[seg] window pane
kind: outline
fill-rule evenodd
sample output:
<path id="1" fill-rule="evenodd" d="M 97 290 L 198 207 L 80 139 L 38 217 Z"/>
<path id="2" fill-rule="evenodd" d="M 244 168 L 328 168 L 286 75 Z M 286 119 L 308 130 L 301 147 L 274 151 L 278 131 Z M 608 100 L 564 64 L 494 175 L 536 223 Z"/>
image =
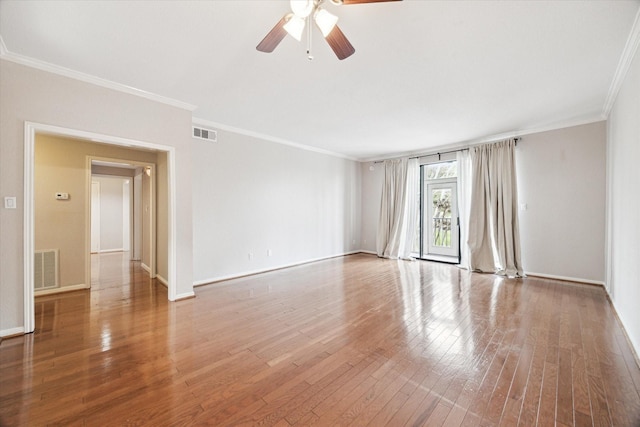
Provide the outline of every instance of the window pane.
<path id="1" fill-rule="evenodd" d="M 449 178 L 453 178 L 457 177 L 457 161 L 452 161 L 450 162 L 445 162 L 433 164 L 426 165 L 426 180 L 432 180 Z"/>
<path id="2" fill-rule="evenodd" d="M 437 189 L 432 192 L 433 213 L 432 224 L 433 230 L 432 234 L 433 238 L 432 244 L 435 246 L 444 247 L 451 247 L 451 223 L 452 219 L 451 204 L 451 189 Z"/>

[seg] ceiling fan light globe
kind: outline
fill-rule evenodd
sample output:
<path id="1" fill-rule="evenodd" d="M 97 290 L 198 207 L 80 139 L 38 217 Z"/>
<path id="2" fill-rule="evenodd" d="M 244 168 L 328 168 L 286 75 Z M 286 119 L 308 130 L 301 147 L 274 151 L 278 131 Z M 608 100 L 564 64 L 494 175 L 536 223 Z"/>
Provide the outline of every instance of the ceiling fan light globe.
<path id="1" fill-rule="evenodd" d="M 296 16 L 301 18 L 305 18 L 311 14 L 314 8 L 314 0 L 290 0 L 291 9 Z"/>
<path id="2" fill-rule="evenodd" d="M 328 36 L 335 27 L 338 21 L 338 17 L 330 13 L 323 9 L 318 9 L 315 14 L 314 17 L 316 24 L 322 33 L 325 38 Z"/>
<path id="3" fill-rule="evenodd" d="M 301 41 L 301 37 L 305 26 L 305 20 L 295 15 L 293 15 L 283 27 L 286 30 L 288 34 L 295 38 L 297 41 Z"/>

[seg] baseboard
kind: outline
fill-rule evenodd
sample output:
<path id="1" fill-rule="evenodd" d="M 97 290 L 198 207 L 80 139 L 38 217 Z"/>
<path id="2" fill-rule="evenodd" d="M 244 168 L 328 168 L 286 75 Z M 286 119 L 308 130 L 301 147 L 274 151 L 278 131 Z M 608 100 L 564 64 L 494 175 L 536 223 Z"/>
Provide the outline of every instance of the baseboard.
<path id="1" fill-rule="evenodd" d="M 581 284 L 585 284 L 599 286 L 604 287 L 604 281 L 597 281 L 579 278 L 570 277 L 554 275 L 545 274 L 532 272 L 525 272 L 526 276 L 536 277 L 548 279 L 552 279 L 562 281 L 572 282 Z"/>
<path id="2" fill-rule="evenodd" d="M 263 269 L 253 270 L 229 275 L 210 278 L 193 282 L 193 286 L 195 287 L 212 284 L 228 280 L 235 279 L 278 270 L 297 266 L 320 261 L 361 253 L 364 251 L 357 250 L 335 255 L 306 260 L 293 263 L 270 267 Z"/>
<path id="3" fill-rule="evenodd" d="M 22 335 L 26 334 L 25 333 L 24 327 L 16 327 L 18 328 L 13 328 L 2 330 L 0 330 L 0 336 L 4 339 Z"/>
<path id="4" fill-rule="evenodd" d="M 174 300 L 175 301 L 185 300 L 186 299 L 195 298 L 195 294 L 192 290 L 191 292 L 181 293 L 183 294 L 178 294 Z"/>
<path id="5" fill-rule="evenodd" d="M 111 249 L 101 250 L 97 252 L 101 254 L 112 253 L 121 252 L 125 252 L 124 248 L 121 248 L 117 249 Z"/>
<path id="6" fill-rule="evenodd" d="M 62 287 L 40 290 L 34 292 L 34 297 L 44 296 L 47 295 L 67 292 L 90 289 L 90 287 L 85 284 L 75 284 L 77 285 L 62 286 Z"/>
<path id="7" fill-rule="evenodd" d="M 377 257 L 377 252 L 373 251 L 364 250 L 361 250 L 357 252 L 360 253 L 373 255 L 376 255 Z"/>
<path id="8" fill-rule="evenodd" d="M 151 274 L 151 268 L 145 264 L 146 263 L 141 262 L 141 265 L 140 265 L 142 269 L 146 271 L 147 273 Z"/>
<path id="9" fill-rule="evenodd" d="M 606 286 L 604 287 L 607 298 L 611 305 L 613 312 L 621 326 L 621 329 L 630 348 L 633 355 L 638 368 L 640 368 L 640 349 L 636 348 L 633 342 L 630 338 L 627 332 L 626 327 L 620 316 L 619 316 L 614 302 L 609 293 L 609 291 Z"/>
<path id="10" fill-rule="evenodd" d="M 162 277 L 161 275 L 157 274 L 155 278 L 156 279 L 164 286 L 168 288 L 168 280 Z"/>

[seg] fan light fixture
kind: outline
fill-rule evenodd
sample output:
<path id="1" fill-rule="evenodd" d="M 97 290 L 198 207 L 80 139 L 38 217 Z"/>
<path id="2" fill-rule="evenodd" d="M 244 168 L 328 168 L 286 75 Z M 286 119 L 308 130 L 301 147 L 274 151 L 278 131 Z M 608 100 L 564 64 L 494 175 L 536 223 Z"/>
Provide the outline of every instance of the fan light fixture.
<path id="1" fill-rule="evenodd" d="M 293 14 L 283 28 L 287 31 L 286 32 L 298 41 L 301 41 L 301 37 L 305 26 L 305 20 L 297 15 Z"/>
<path id="2" fill-rule="evenodd" d="M 306 24 L 305 20 L 313 13 L 313 19 L 325 38 L 329 35 L 336 25 L 338 20 L 338 17 L 321 8 L 311 0 L 291 0 L 291 8 L 293 12 L 286 23 L 283 27 L 287 33 L 300 42 Z"/>
<path id="3" fill-rule="evenodd" d="M 316 24 L 322 33 L 325 38 L 329 35 L 336 25 L 338 21 L 338 17 L 328 12 L 324 9 L 320 9 L 318 8 L 314 15 L 314 19 Z"/>
<path id="4" fill-rule="evenodd" d="M 312 13 L 315 5 L 313 0 L 290 0 L 291 8 L 292 12 L 297 16 L 304 19 Z"/>
<path id="5" fill-rule="evenodd" d="M 279 21 L 256 47 L 259 52 L 271 53 L 288 34 L 300 42 L 306 25 L 308 31 L 307 42 L 307 58 L 313 60 L 311 52 L 312 18 L 330 47 L 340 60 L 347 58 L 355 53 L 355 49 L 337 25 L 338 17 L 326 11 L 322 6 L 325 0 L 290 0 L 291 12 L 284 15 Z M 329 0 L 336 5 L 345 5 L 400 1 L 402 0 Z"/>

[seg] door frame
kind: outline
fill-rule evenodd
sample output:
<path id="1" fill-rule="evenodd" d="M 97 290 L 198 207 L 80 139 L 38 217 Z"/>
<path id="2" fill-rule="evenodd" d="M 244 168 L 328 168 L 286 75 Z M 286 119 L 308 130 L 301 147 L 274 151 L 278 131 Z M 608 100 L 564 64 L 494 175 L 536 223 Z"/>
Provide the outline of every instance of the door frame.
<path id="1" fill-rule="evenodd" d="M 24 125 L 24 236 L 23 252 L 24 262 L 23 268 L 24 280 L 24 327 L 25 333 L 32 333 L 35 328 L 34 266 L 35 234 L 35 211 L 34 192 L 35 170 L 35 142 L 36 134 L 45 134 L 83 139 L 90 142 L 163 152 L 167 154 L 168 220 L 168 275 L 167 279 L 168 295 L 168 300 L 173 301 L 177 300 L 176 249 L 176 202 L 175 161 L 175 147 L 74 129 L 26 121 Z M 85 254 L 90 252 L 90 236 L 86 236 L 85 241 Z M 90 263 L 90 257 L 87 257 L 86 263 Z M 84 271 L 89 271 L 87 264 Z"/>

